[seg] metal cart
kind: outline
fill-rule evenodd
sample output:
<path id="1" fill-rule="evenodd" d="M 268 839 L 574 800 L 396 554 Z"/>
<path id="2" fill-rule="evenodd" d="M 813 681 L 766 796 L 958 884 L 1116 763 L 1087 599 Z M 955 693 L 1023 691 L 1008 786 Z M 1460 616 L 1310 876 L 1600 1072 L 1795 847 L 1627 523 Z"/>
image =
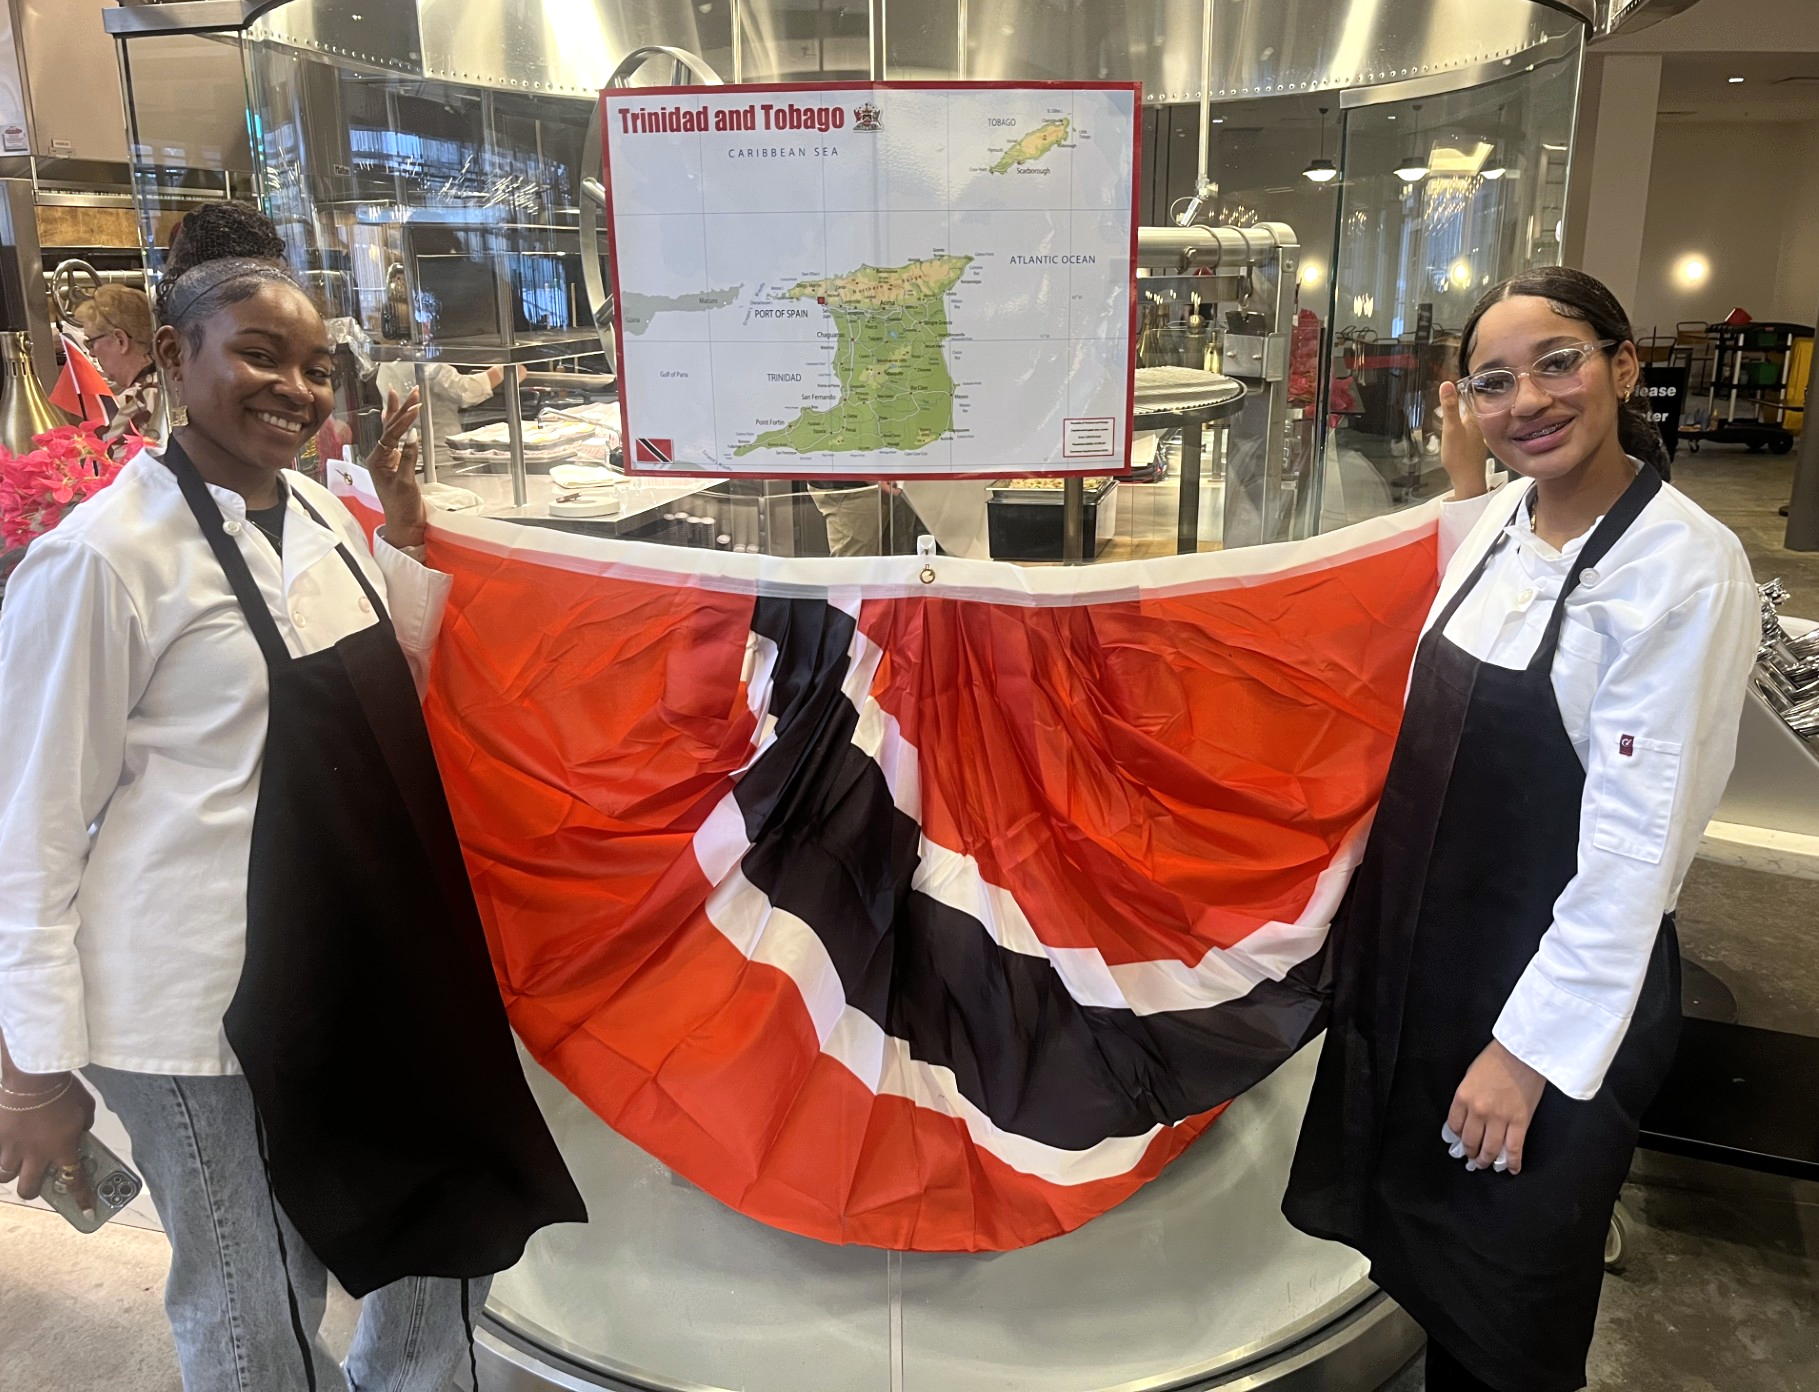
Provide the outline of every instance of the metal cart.
<path id="1" fill-rule="evenodd" d="M 1812 326 L 1765 322 L 1741 325 L 1711 324 L 1705 332 L 1711 347 L 1711 372 L 1706 387 L 1706 418 L 1700 429 L 1681 431 L 1695 453 L 1703 443 L 1745 444 L 1753 454 L 1767 450 L 1787 455 L 1796 441 L 1787 419 L 1790 413 L 1799 413 L 1801 404 L 1788 396 L 1796 341 L 1814 336 Z"/>

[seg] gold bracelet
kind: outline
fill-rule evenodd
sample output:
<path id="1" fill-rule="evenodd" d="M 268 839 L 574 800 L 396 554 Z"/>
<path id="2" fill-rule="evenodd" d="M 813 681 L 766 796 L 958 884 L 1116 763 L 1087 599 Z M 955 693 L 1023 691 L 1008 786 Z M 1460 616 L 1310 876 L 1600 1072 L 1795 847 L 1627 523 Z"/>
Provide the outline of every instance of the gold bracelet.
<path id="1" fill-rule="evenodd" d="M 74 1078 L 65 1081 L 63 1085 L 43 1100 L 36 1102 L 29 1106 L 12 1106 L 0 1101 L 0 1111 L 15 1113 L 25 1113 L 43 1109 L 52 1105 L 69 1092 L 74 1083 Z"/>
<path id="2" fill-rule="evenodd" d="M 18 1098 L 36 1098 L 49 1096 L 61 1090 L 55 1087 L 38 1091 L 25 1091 L 14 1087 L 0 1080 L 0 1092 Z"/>

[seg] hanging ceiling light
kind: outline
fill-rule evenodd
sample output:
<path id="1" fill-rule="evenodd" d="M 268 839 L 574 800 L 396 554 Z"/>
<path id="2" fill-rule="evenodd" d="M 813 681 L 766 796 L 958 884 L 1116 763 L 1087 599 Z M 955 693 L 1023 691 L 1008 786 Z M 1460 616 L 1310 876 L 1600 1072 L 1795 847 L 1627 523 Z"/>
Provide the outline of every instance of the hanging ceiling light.
<path id="1" fill-rule="evenodd" d="M 1312 160 L 1302 172 L 1304 177 L 1317 184 L 1324 185 L 1335 179 L 1339 172 L 1332 160 L 1325 158 L 1325 123 L 1329 108 L 1324 106 L 1319 108 L 1321 120 L 1321 132 L 1320 157 Z"/>
<path id="2" fill-rule="evenodd" d="M 1414 184 L 1427 177 L 1430 171 L 1429 159 L 1425 153 L 1418 152 L 1406 156 L 1396 167 L 1395 174 L 1405 183 Z M 1416 124 L 1418 127 L 1420 105 L 1416 103 L 1413 108 Z"/>

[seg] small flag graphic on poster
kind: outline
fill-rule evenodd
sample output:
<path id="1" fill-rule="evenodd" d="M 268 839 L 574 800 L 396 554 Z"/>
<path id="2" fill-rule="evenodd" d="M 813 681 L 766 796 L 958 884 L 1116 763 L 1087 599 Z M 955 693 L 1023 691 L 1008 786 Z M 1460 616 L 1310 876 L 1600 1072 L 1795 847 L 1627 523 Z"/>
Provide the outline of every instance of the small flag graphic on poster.
<path id="1" fill-rule="evenodd" d="M 641 463 L 667 463 L 673 461 L 673 439 L 668 437 L 638 437 L 635 442 L 635 460 Z"/>

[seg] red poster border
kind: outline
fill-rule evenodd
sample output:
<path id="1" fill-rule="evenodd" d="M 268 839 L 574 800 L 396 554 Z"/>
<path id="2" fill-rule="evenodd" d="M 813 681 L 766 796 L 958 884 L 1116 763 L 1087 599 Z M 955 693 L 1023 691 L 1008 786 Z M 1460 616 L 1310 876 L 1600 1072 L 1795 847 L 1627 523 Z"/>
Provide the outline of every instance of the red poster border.
<path id="1" fill-rule="evenodd" d="M 1123 471 L 1109 471 L 1105 466 L 1024 473 L 986 472 L 919 472 L 904 476 L 850 476 L 854 482 L 875 482 L 887 477 L 900 482 L 1033 477 L 1123 477 L 1131 473 L 1134 433 L 1135 378 L 1139 314 L 1137 277 L 1142 144 L 1142 86 L 1141 82 L 1043 80 L 1001 81 L 880 80 L 797 83 L 694 84 L 603 89 L 598 97 L 603 167 L 604 206 L 610 241 L 609 267 L 614 299 L 614 327 L 617 353 L 622 357 L 625 343 L 617 239 L 610 236 L 613 208 L 611 161 L 612 135 L 608 115 L 610 100 L 773 92 L 832 92 L 904 90 L 1127 91 L 1132 94 L 1132 144 L 1130 214 L 1128 361 L 1126 374 L 1125 455 Z M 734 470 L 692 469 L 642 469 L 635 467 L 636 441 L 631 437 L 625 374 L 616 360 L 621 423 L 623 468 L 627 475 L 662 478 L 818 480 L 834 476 L 822 471 L 754 473 Z"/>

